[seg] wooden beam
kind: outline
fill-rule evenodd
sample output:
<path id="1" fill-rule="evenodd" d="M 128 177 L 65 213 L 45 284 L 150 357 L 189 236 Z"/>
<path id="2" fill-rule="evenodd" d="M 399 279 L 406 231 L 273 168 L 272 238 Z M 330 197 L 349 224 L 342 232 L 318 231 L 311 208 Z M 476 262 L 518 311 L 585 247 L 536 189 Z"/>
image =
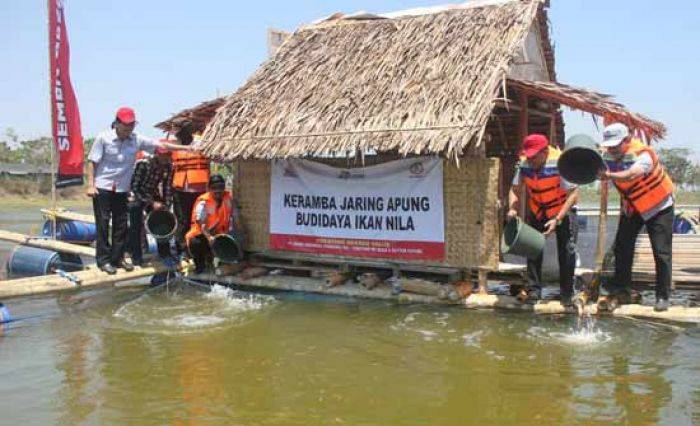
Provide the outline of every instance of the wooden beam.
<path id="1" fill-rule="evenodd" d="M 91 257 L 95 257 L 96 255 L 95 249 L 91 247 L 68 243 L 60 241 L 49 239 L 31 237 L 23 234 L 2 230 L 0 230 L 0 240 L 8 241 L 33 247 L 41 248 L 61 252 L 87 256 Z"/>
<path id="2" fill-rule="evenodd" d="M 527 94 L 521 91 L 520 94 L 520 106 L 518 132 L 519 140 L 518 146 L 521 147 L 523 142 L 529 131 L 529 121 L 528 98 Z M 519 216 L 525 220 L 526 216 L 528 200 L 527 196 L 526 185 L 521 185 L 522 190 L 519 195 L 520 207 Z"/>
<path id="3" fill-rule="evenodd" d="M 49 219 L 53 218 L 58 219 L 79 221 L 89 223 L 95 223 L 94 216 L 89 214 L 82 214 L 74 212 L 64 210 L 60 209 L 41 209 L 42 214 Z"/>
<path id="4" fill-rule="evenodd" d="M 523 111 L 520 105 L 513 102 L 513 101 L 502 99 L 497 99 L 494 106 L 506 109 L 511 111 L 518 112 Z M 539 109 L 533 108 L 528 108 L 528 114 L 534 116 L 546 118 L 550 118 L 553 113 L 550 111 L 544 111 Z"/>
<path id="5" fill-rule="evenodd" d="M 104 286 L 151 276 L 159 273 L 173 270 L 162 263 L 156 263 L 150 266 L 136 267 L 132 272 L 127 272 L 120 268 L 115 275 L 110 275 L 96 268 L 71 273 L 64 276 L 57 274 L 42 276 L 0 281 L 0 298 L 6 298 L 40 294 L 69 290 L 76 290 Z M 190 263 L 181 263 L 177 269 L 184 270 L 190 268 Z M 143 282 L 136 285 L 148 285 L 148 282 Z M 70 279 L 75 278 L 78 284 Z"/>

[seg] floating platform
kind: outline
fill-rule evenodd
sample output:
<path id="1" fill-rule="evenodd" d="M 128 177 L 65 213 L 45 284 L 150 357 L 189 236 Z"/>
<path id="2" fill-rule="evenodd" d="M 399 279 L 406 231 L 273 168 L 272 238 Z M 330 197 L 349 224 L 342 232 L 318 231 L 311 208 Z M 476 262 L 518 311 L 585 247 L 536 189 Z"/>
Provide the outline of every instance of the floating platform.
<path id="1" fill-rule="evenodd" d="M 303 292 L 316 294 L 396 301 L 396 303 L 419 303 L 460 306 L 469 309 L 498 309 L 546 314 L 578 314 L 573 306 L 565 307 L 557 300 L 546 300 L 533 303 L 522 303 L 514 297 L 503 295 L 497 295 L 474 293 L 463 299 L 455 301 L 440 298 L 436 295 L 427 295 L 404 292 L 393 294 L 391 286 L 383 285 L 370 290 L 357 283 L 348 283 L 336 286 L 328 286 L 323 278 L 289 276 L 287 275 L 270 275 L 248 278 L 239 275 L 221 276 L 214 274 L 189 275 L 189 278 L 202 283 L 225 285 L 247 290 L 266 290 Z M 700 307 L 671 306 L 666 312 L 655 312 L 652 306 L 634 304 L 624 305 L 612 311 L 598 311 L 597 304 L 593 303 L 585 306 L 585 312 L 594 315 L 609 315 L 617 317 L 631 317 L 689 323 L 700 323 Z"/>

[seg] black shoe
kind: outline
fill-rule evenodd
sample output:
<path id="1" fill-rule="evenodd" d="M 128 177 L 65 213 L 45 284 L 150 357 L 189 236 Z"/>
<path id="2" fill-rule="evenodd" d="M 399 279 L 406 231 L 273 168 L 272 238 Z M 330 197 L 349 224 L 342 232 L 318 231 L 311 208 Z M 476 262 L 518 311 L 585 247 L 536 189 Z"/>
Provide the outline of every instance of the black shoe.
<path id="1" fill-rule="evenodd" d="M 106 264 L 101 266 L 100 269 L 110 275 L 113 275 L 117 273 L 117 271 L 115 267 L 108 263 Z"/>
<path id="2" fill-rule="evenodd" d="M 660 312 L 667 311 L 669 307 L 669 303 L 668 299 L 657 299 L 656 303 L 654 306 L 654 311 L 656 312 Z"/>
<path id="3" fill-rule="evenodd" d="M 134 270 L 134 266 L 130 260 L 123 260 L 119 266 L 121 266 L 126 272 L 130 272 Z"/>

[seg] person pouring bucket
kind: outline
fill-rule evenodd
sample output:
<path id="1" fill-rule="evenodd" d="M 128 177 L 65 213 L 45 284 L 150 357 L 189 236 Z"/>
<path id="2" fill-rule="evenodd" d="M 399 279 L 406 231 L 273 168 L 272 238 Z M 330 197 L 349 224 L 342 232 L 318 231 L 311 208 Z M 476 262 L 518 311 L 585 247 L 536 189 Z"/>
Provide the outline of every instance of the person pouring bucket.
<path id="1" fill-rule="evenodd" d="M 159 146 L 171 150 L 192 150 L 187 146 L 155 141 L 141 136 L 134 132 L 137 123 L 134 110 L 128 107 L 122 107 L 117 110 L 110 129 L 99 134 L 95 139 L 88 156 L 87 175 L 88 184 L 86 193 L 92 200 L 97 232 L 96 247 L 96 261 L 99 268 L 109 274 L 116 274 L 118 267 L 122 267 L 127 271 L 133 270 L 133 265 L 124 259 L 125 246 L 127 242 L 127 219 L 128 213 L 127 202 L 131 180 L 135 165 L 136 153 L 141 150 L 151 153 Z"/>
<path id="2" fill-rule="evenodd" d="M 578 199 L 578 187 L 561 177 L 556 163 L 561 153 L 559 149 L 550 145 L 546 136 L 539 134 L 532 134 L 524 138 L 521 159 L 515 174 L 509 194 L 509 209 L 507 214 L 508 220 L 515 220 L 518 216 L 518 208 L 521 201 L 519 195 L 525 187 L 529 199 L 525 222 L 532 227 L 545 235 L 556 233 L 561 301 L 562 305 L 571 305 L 572 301 L 576 258 L 575 238 L 577 222 L 572 208 Z M 543 253 L 527 260 L 527 288 L 521 296 L 521 299 L 537 300 L 542 298 L 542 271 Z"/>
<path id="3" fill-rule="evenodd" d="M 173 194 L 172 182 L 173 178 L 173 171 L 170 151 L 162 147 L 157 147 L 154 156 L 147 156 L 137 161 L 131 182 L 131 192 L 128 205 L 129 213 L 129 249 L 134 266 L 142 266 L 143 260 L 143 250 L 142 245 L 144 238 L 144 211 L 148 213 L 155 211 L 168 210 L 172 204 Z M 157 241 L 158 253 L 161 258 L 165 259 L 171 256 L 168 240 L 161 239 Z"/>
<path id="4" fill-rule="evenodd" d="M 614 275 L 611 281 L 603 282 L 601 296 L 613 307 L 618 304 L 631 303 L 631 282 L 634 251 L 637 237 L 641 229 L 645 226 L 649 236 L 656 268 L 656 296 L 655 311 L 664 311 L 668 310 L 671 287 L 672 261 L 672 244 L 674 213 L 674 184 L 662 165 L 654 149 L 644 143 L 638 138 L 632 136 L 625 124 L 615 123 L 604 128 L 602 146 L 606 151 L 603 158 L 608 168 L 600 173 L 600 179 L 610 180 L 620 193 L 621 203 L 621 212 L 613 249 L 615 261 Z"/>
<path id="5" fill-rule="evenodd" d="M 211 263 L 213 259 L 211 247 L 215 237 L 219 234 L 228 234 L 241 229 L 238 220 L 237 210 L 231 193 L 227 191 L 224 178 L 218 174 L 212 174 L 208 182 L 208 191 L 198 197 L 195 202 L 192 212 L 190 229 L 186 235 L 187 246 L 190 254 L 195 263 L 195 273 L 203 273 Z"/>

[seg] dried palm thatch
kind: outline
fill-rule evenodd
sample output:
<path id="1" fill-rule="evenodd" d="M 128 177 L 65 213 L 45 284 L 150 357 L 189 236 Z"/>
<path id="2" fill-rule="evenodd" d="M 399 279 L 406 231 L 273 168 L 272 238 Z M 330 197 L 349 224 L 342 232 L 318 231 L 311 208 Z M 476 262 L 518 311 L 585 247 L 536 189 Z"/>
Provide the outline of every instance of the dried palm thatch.
<path id="1" fill-rule="evenodd" d="M 181 126 L 183 122 L 188 121 L 192 122 L 196 129 L 203 130 L 215 115 L 218 108 L 224 104 L 225 97 L 221 97 L 202 103 L 192 108 L 186 109 L 172 116 L 166 120 L 156 124 L 155 127 L 167 132 L 176 132 Z"/>
<path id="2" fill-rule="evenodd" d="M 415 153 L 439 153 L 455 158 L 466 152 L 483 150 L 482 140 L 497 92 L 515 55 L 544 4 L 541 0 L 516 0 L 487 6 L 452 10 L 429 15 L 391 19 L 345 20 L 333 26 L 328 23 L 300 29 L 284 43 L 275 56 L 261 67 L 237 92 L 227 99 L 205 131 L 203 149 L 208 156 L 219 159 L 306 156 L 358 150 L 396 151 L 403 155 Z"/>
<path id="3" fill-rule="evenodd" d="M 620 122 L 627 125 L 631 129 L 642 133 L 649 141 L 663 138 L 667 132 L 664 125 L 643 115 L 629 111 L 621 104 L 614 102 L 612 96 L 553 82 L 535 82 L 509 79 L 507 83 L 509 87 L 536 97 L 603 117 L 606 122 Z"/>

